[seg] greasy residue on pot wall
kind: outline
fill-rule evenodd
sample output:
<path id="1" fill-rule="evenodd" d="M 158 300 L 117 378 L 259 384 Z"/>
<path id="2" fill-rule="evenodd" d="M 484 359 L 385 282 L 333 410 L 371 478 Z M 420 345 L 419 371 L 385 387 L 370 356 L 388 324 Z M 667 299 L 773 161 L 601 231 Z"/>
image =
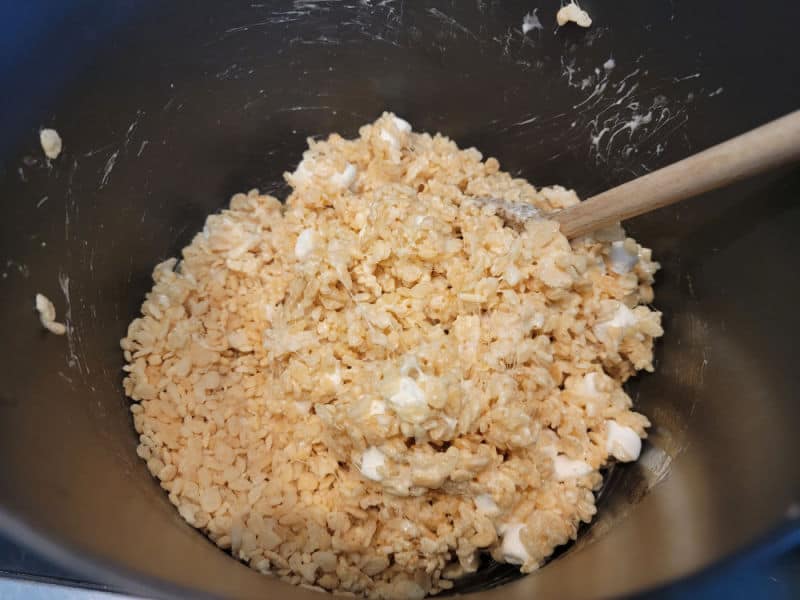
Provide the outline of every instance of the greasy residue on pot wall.
<path id="1" fill-rule="evenodd" d="M 517 15 L 505 14 L 496 2 L 478 0 L 475 10 L 483 16 L 482 24 L 472 29 L 442 7 L 428 7 L 409 19 L 405 2 L 395 0 L 344 2 L 295 0 L 290 10 L 270 11 L 267 4 L 252 3 L 254 18 L 222 31 L 217 42 L 243 32 L 285 26 L 289 46 L 336 46 L 357 43 L 362 38 L 416 51 L 433 51 L 441 55 L 462 52 L 471 46 L 497 56 L 499 61 L 516 67 L 519 78 L 535 78 L 552 69 L 553 57 L 538 51 L 549 37 L 561 42 L 559 85 L 573 89 L 575 101 L 567 105 L 549 107 L 512 122 L 508 121 L 500 101 L 496 107 L 488 106 L 485 122 L 512 136 L 536 137 L 548 143 L 558 141 L 565 150 L 550 155 L 547 160 L 557 160 L 569 152 L 580 150 L 591 163 L 627 177 L 639 176 L 662 165 L 661 158 L 675 139 L 681 143 L 681 150 L 688 154 L 689 146 L 681 130 L 688 120 L 692 104 L 700 97 L 713 98 L 723 93 L 724 88 L 712 81 L 707 88 L 701 71 L 663 74 L 655 80 L 649 70 L 647 52 L 627 63 L 614 57 L 613 46 L 609 58 L 598 61 L 593 47 L 611 35 L 613 23 L 603 23 L 604 14 L 595 15 L 595 22 L 577 43 L 573 34 L 555 25 L 556 2 L 542 2 Z M 241 61 L 224 65 L 214 76 L 225 79 L 252 76 L 254 69 Z M 325 103 L 288 106 L 282 110 L 337 110 Z M 335 10 L 338 19 L 345 10 L 347 15 L 333 26 L 324 19 Z M 249 108 L 259 102 L 256 97 L 244 107 Z M 375 115 L 364 115 L 364 121 L 371 120 Z"/>
<path id="2" fill-rule="evenodd" d="M 130 146 L 134 132 L 145 112 L 138 109 L 119 141 L 110 141 L 80 153 L 67 153 L 58 160 L 63 161 L 54 164 L 47 160 L 48 175 L 52 169 L 63 168 L 62 164 L 68 164 L 64 189 L 64 237 L 66 242 L 66 255 L 63 260 L 69 265 L 80 264 L 88 273 L 89 277 L 85 280 L 91 285 L 94 280 L 94 263 L 99 250 L 88 243 L 87 228 L 102 227 L 102 223 L 88 223 L 79 229 L 80 208 L 88 199 L 73 189 L 75 177 L 83 162 L 90 161 L 91 165 L 82 167 L 97 169 L 97 190 L 103 190 L 109 183 L 119 158 L 140 157 L 147 140 L 142 141 L 135 155 Z M 59 270 L 58 283 L 63 299 L 64 321 L 67 328 L 66 337 L 67 342 L 66 355 L 67 367 L 76 373 L 87 386 L 93 389 L 94 383 L 91 377 L 90 359 L 86 356 L 83 338 L 86 333 L 85 328 L 94 325 L 97 313 L 97 297 L 89 290 L 82 289 L 78 284 L 83 278 L 71 278 L 72 266 L 65 265 Z M 88 319 L 75 319 L 74 307 L 89 315 Z M 60 371 L 60 376 L 71 385 L 74 380 Z M 116 376 L 104 368 L 104 376 L 111 377 Z"/>

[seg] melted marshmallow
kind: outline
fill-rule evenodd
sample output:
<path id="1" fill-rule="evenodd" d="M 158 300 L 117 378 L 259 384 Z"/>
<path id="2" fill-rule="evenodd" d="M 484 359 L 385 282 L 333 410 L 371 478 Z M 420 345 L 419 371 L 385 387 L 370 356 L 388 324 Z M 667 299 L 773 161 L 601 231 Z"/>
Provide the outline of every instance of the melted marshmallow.
<path id="1" fill-rule="evenodd" d="M 588 27 L 593 23 L 588 13 L 575 4 L 574 0 L 571 0 L 570 3 L 562 7 L 558 12 L 556 16 L 556 19 L 559 26 L 563 26 L 572 21 L 581 27 Z"/>
<path id="2" fill-rule="evenodd" d="M 479 494 L 473 498 L 477 511 L 485 514 L 488 516 L 493 516 L 499 514 L 500 510 L 498 506 L 490 494 Z"/>
<path id="3" fill-rule="evenodd" d="M 331 183 L 341 188 L 349 188 L 355 180 L 357 173 L 355 166 L 348 162 L 345 168 L 342 172 L 333 175 L 330 178 Z"/>
<path id="4" fill-rule="evenodd" d="M 602 394 L 597 386 L 597 372 L 591 372 L 584 375 L 579 389 L 586 395 L 594 397 L 601 396 Z"/>
<path id="5" fill-rule="evenodd" d="M 388 398 L 388 402 L 391 407 L 400 416 L 411 420 L 411 418 L 420 415 L 426 415 L 428 407 L 424 392 L 417 384 L 415 380 L 407 376 L 402 376 L 399 381 L 398 389 Z"/>
<path id="6" fill-rule="evenodd" d="M 642 444 L 641 439 L 637 433 L 630 427 L 620 425 L 615 421 L 609 419 L 606 423 L 608 433 L 606 447 L 607 451 L 618 460 L 624 462 L 629 462 L 637 460 L 640 456 Z"/>
<path id="7" fill-rule="evenodd" d="M 56 130 L 52 129 L 42 129 L 40 132 L 40 144 L 46 156 L 50 159 L 54 159 L 58 157 L 62 150 L 62 139 Z"/>
<path id="8" fill-rule="evenodd" d="M 411 132 L 412 128 L 409 122 L 403 119 L 393 115 L 392 119 L 395 126 L 399 131 L 403 133 L 407 133 Z"/>
<path id="9" fill-rule="evenodd" d="M 637 318 L 633 311 L 624 304 L 618 301 L 617 309 L 611 319 L 594 325 L 594 333 L 600 338 L 606 338 L 609 328 L 616 328 L 622 330 L 623 334 L 626 329 L 637 324 Z"/>
<path id="10" fill-rule="evenodd" d="M 312 176 L 312 170 L 307 163 L 314 161 L 310 159 L 303 159 L 298 165 L 291 177 L 293 184 L 305 183 L 309 182 Z"/>
<path id="11" fill-rule="evenodd" d="M 342 379 L 340 371 L 339 371 L 338 367 L 334 372 L 327 374 L 327 377 L 334 386 L 338 386 L 342 383 Z"/>
<path id="12" fill-rule="evenodd" d="M 597 386 L 597 373 L 592 372 L 584 375 L 581 381 L 579 381 L 575 388 L 576 392 L 582 395 L 585 403 L 585 409 L 588 416 L 592 417 L 596 415 L 598 407 L 596 401 L 602 399 L 604 395 Z"/>
<path id="13" fill-rule="evenodd" d="M 611 264 L 610 267 L 612 271 L 618 274 L 625 274 L 629 272 L 635 267 L 639 260 L 638 253 L 630 252 L 624 241 L 614 241 L 611 246 L 609 256 Z"/>
<path id="14" fill-rule="evenodd" d="M 637 323 L 637 319 L 632 310 L 622 303 L 619 303 L 617 310 L 611 320 L 607 321 L 605 325 L 612 327 L 624 328 L 632 326 Z"/>
<path id="15" fill-rule="evenodd" d="M 399 142 L 396 137 L 389 132 L 385 130 L 381 130 L 379 136 L 383 140 L 387 142 L 394 148 L 399 148 Z"/>
<path id="16" fill-rule="evenodd" d="M 522 523 L 512 523 L 512 524 L 501 527 L 502 538 L 501 549 L 504 562 L 517 565 L 522 565 L 531 558 L 523 544 L 520 538 L 520 532 L 526 525 Z"/>
<path id="17" fill-rule="evenodd" d="M 558 454 L 556 448 L 552 446 L 546 446 L 542 450 L 553 459 L 554 474 L 557 480 L 562 482 L 584 476 L 590 473 L 594 470 L 588 463 L 578 460 L 574 460 L 562 454 Z"/>
<path id="18" fill-rule="evenodd" d="M 314 248 L 314 239 L 315 235 L 313 229 L 304 229 L 300 234 L 297 239 L 294 250 L 295 255 L 298 260 L 303 260 L 311 254 Z"/>
<path id="19" fill-rule="evenodd" d="M 385 403 L 379 400 L 373 400 L 370 404 L 368 414 L 371 416 L 380 415 L 384 415 L 386 411 L 386 407 Z"/>
<path id="20" fill-rule="evenodd" d="M 390 132 L 384 129 L 380 131 L 379 137 L 383 140 L 388 142 L 394 149 L 399 149 L 401 144 L 397 137 Z M 403 134 L 409 133 L 412 129 L 411 125 L 405 120 L 395 116 L 392 116 L 392 121 L 397 131 Z"/>
<path id="21" fill-rule="evenodd" d="M 534 9 L 534 11 L 526 14 L 523 18 L 522 27 L 521 27 L 523 35 L 528 33 L 533 30 L 543 30 L 543 27 L 536 13 L 538 9 Z"/>
<path id="22" fill-rule="evenodd" d="M 359 468 L 360 472 L 367 478 L 374 481 L 382 481 L 383 475 L 379 472 L 379 468 L 385 467 L 385 455 L 378 448 L 371 446 L 362 454 L 361 461 Z"/>
<path id="23" fill-rule="evenodd" d="M 583 461 L 571 459 L 564 455 L 558 454 L 553 459 L 554 471 L 557 481 L 565 481 L 581 477 L 589 474 L 594 470 L 589 464 Z"/>
<path id="24" fill-rule="evenodd" d="M 53 303 L 44 295 L 37 293 L 35 297 L 35 307 L 39 314 L 42 326 L 52 333 L 63 336 L 66 332 L 66 326 L 62 323 L 56 321 L 56 312 Z"/>

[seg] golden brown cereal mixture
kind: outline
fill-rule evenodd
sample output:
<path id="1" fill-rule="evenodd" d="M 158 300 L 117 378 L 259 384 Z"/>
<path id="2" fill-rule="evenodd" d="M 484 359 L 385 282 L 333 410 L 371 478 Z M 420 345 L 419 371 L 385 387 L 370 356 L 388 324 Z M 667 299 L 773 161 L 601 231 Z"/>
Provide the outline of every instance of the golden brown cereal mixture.
<path id="1" fill-rule="evenodd" d="M 530 203 L 547 212 L 579 202 L 574 192 L 558 187 L 540 189 L 501 171 L 497 160 L 458 146 L 446 137 L 412 132 L 409 124 L 388 112 L 349 141 L 333 133 L 326 141 L 312 141 L 296 171 L 284 175 L 293 189 L 285 204 L 254 191 L 232 197 L 229 209 L 210 216 L 179 262 L 173 258 L 155 267 L 153 288 L 121 343 L 127 361 L 125 387 L 140 440 L 138 451 L 186 521 L 256 569 L 296 583 L 380 598 L 419 598 L 451 588 L 458 577 L 477 568 L 481 552 L 531 572 L 595 514 L 594 494 L 610 460 L 636 460 L 649 421 L 635 412 L 621 384 L 638 370 L 652 370 L 652 339 L 661 335 L 660 314 L 648 308 L 656 265 L 649 252 L 616 228 L 569 243 L 550 220 L 533 221 L 521 232 L 508 227 L 478 198 L 487 196 Z"/>

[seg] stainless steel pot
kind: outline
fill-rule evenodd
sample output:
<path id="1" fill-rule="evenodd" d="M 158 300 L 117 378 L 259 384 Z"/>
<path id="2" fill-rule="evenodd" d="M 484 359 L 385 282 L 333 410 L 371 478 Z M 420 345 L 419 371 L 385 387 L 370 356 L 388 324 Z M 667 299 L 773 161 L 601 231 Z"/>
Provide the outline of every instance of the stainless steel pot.
<path id="1" fill-rule="evenodd" d="M 189 3 L 28 3 L 3 7 L 0 73 L 0 194 L 4 214 L 0 230 L 0 528 L 49 557 L 126 590 L 161 597 L 205 594 L 230 598 L 317 597 L 246 569 L 183 522 L 135 453 L 136 438 L 121 387 L 119 339 L 141 303 L 153 264 L 176 253 L 232 193 L 254 187 L 282 195 L 281 173 L 298 162 L 306 137 L 336 131 L 348 135 L 387 108 L 424 130 L 443 132 L 500 160 L 503 167 L 538 184 L 562 183 L 586 196 L 701 149 L 800 106 L 800 42 L 795 30 L 800 8 L 787 3 L 756 22 L 757 7 L 715 0 L 704 2 L 583 1 L 595 21 L 591 29 L 555 28 L 556 2 L 499 2 L 310 1 L 233 3 L 206 0 Z M 800 327 L 795 295 L 800 289 L 794 261 L 800 252 L 800 171 L 791 168 L 631 222 L 628 229 L 662 261 L 656 304 L 665 314 L 666 335 L 657 350 L 657 372 L 635 380 L 629 389 L 655 425 L 640 463 L 616 469 L 606 487 L 596 522 L 543 570 L 521 579 L 510 568 L 492 567 L 459 587 L 477 598 L 589 598 L 631 594 L 669 585 L 756 548 L 766 552 L 797 539 L 800 495 L 799 375 L 795 337 Z M 37 291 L 52 297 L 71 328 L 65 339 L 42 332 L 32 306 Z M 38 127 L 56 127 L 65 141 L 62 156 L 47 163 L 38 146 Z"/>

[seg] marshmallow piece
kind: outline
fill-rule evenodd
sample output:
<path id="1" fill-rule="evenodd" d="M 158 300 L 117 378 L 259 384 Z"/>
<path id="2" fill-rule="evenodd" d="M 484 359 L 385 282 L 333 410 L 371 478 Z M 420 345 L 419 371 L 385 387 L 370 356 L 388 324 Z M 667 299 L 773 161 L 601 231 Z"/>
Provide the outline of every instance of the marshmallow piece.
<path id="1" fill-rule="evenodd" d="M 54 159 L 58 157 L 62 150 L 62 139 L 56 130 L 52 129 L 42 129 L 39 136 L 41 146 L 46 156 L 50 159 Z"/>
<path id="2" fill-rule="evenodd" d="M 556 19 L 559 26 L 563 26 L 572 21 L 581 27 L 587 28 L 592 25 L 592 20 L 586 11 L 577 6 L 573 0 L 571 0 L 570 3 L 562 7 L 558 12 L 556 16 Z"/>
<path id="3" fill-rule="evenodd" d="M 523 544 L 520 538 L 521 531 L 526 525 L 522 523 L 512 523 L 512 524 L 501 527 L 502 540 L 501 547 L 501 551 L 504 561 L 509 564 L 522 565 L 531 558 Z"/>
<path id="4" fill-rule="evenodd" d="M 632 428 L 620 425 L 615 420 L 606 420 L 608 434 L 606 446 L 607 451 L 618 460 L 624 462 L 631 462 L 637 460 L 641 454 L 642 442 L 639 436 Z"/>
<path id="5" fill-rule="evenodd" d="M 331 183 L 341 188 L 349 188 L 355 180 L 357 173 L 355 166 L 348 162 L 345 168 L 342 172 L 333 175 L 330 178 Z"/>
<path id="6" fill-rule="evenodd" d="M 635 267 L 639 260 L 638 253 L 633 253 L 628 250 L 624 241 L 613 241 L 611 247 L 609 255 L 611 264 L 610 267 L 612 271 L 618 274 L 625 274 L 629 272 Z"/>
<path id="7" fill-rule="evenodd" d="M 374 481 L 381 481 L 384 477 L 378 470 L 385 466 L 385 455 L 378 448 L 371 446 L 362 455 L 359 469 L 362 474 L 367 478 Z"/>
<path id="8" fill-rule="evenodd" d="M 300 234 L 297 239 L 294 250 L 295 255 L 298 260 L 304 260 L 314 251 L 315 232 L 311 229 L 304 229 Z"/>

